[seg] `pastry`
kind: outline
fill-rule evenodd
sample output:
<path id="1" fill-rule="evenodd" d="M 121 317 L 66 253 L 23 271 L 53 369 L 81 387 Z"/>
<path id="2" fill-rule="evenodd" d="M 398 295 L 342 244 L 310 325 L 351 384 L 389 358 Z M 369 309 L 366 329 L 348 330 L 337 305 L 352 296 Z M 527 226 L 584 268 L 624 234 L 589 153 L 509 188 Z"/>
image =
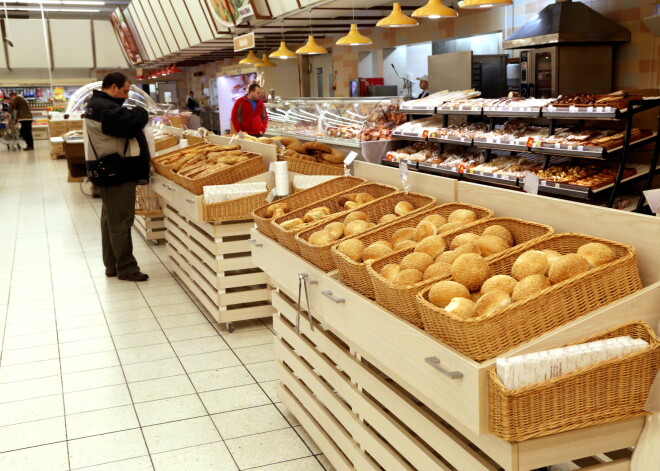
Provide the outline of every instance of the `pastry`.
<path id="1" fill-rule="evenodd" d="M 296 218 L 280 223 L 280 227 L 285 230 L 290 230 L 299 226 L 301 226 L 305 224 L 303 220 L 300 218 Z"/>
<path id="2" fill-rule="evenodd" d="M 458 223 L 462 225 L 468 224 L 477 220 L 478 219 L 476 213 L 473 211 L 465 209 L 459 209 L 452 212 L 448 217 L 448 222 L 454 222 Z"/>
<path id="3" fill-rule="evenodd" d="M 325 245 L 332 242 L 335 240 L 330 232 L 325 230 L 321 230 L 313 233 L 309 236 L 308 241 L 310 244 L 317 245 Z"/>
<path id="4" fill-rule="evenodd" d="M 276 203 L 268 206 L 266 210 L 266 217 L 271 218 L 272 218 L 275 211 L 280 210 L 285 211 L 285 213 L 288 209 L 288 204 L 286 203 Z"/>
<path id="5" fill-rule="evenodd" d="M 475 243 L 480 239 L 479 235 L 472 233 L 464 233 L 460 234 L 453 238 L 450 244 L 450 249 L 453 250 L 462 245 L 466 243 L 471 242 Z"/>
<path id="6" fill-rule="evenodd" d="M 425 253 L 429 255 L 434 259 L 444 252 L 446 246 L 444 241 L 441 236 L 434 235 L 436 236 L 431 236 L 424 239 L 416 245 L 415 252 L 420 252 Z"/>
<path id="7" fill-rule="evenodd" d="M 314 141 L 316 142 L 307 142 L 303 144 L 305 151 L 310 150 L 317 150 L 323 153 L 330 154 L 332 153 L 333 149 L 329 146 L 323 143 Z"/>
<path id="8" fill-rule="evenodd" d="M 396 247 L 399 242 L 406 240 L 413 240 L 414 236 L 415 229 L 411 228 L 401 228 L 396 231 L 392 236 L 391 240 L 392 244 Z"/>
<path id="9" fill-rule="evenodd" d="M 552 285 L 568 279 L 590 270 L 589 262 L 585 258 L 577 254 L 568 254 L 562 256 L 553 263 L 548 273 L 548 277 Z"/>
<path id="10" fill-rule="evenodd" d="M 445 218 L 438 214 L 432 214 L 427 216 L 421 221 L 427 221 L 433 223 L 439 231 L 440 226 L 441 227 L 448 222 Z"/>
<path id="11" fill-rule="evenodd" d="M 536 274 L 545 274 L 548 268 L 548 260 L 546 254 L 537 250 L 529 250 L 519 256 L 514 263 L 511 269 L 511 273 L 514 278 L 519 281 L 528 276 Z"/>
<path id="12" fill-rule="evenodd" d="M 444 307 L 445 311 L 463 319 L 467 319 L 471 318 L 475 316 L 476 312 L 475 310 L 476 306 L 475 302 L 470 299 L 465 298 L 461 297 L 457 297 L 450 300 L 449 304 Z"/>
<path id="13" fill-rule="evenodd" d="M 369 222 L 369 216 L 365 213 L 361 211 L 353 211 L 346 216 L 344 220 L 344 224 L 348 224 L 350 222 L 357 220 L 362 220 L 366 222 Z"/>
<path id="14" fill-rule="evenodd" d="M 477 245 L 481 252 L 482 256 L 487 257 L 501 252 L 508 249 L 509 245 L 505 240 L 498 236 L 494 235 L 482 235 L 477 241 Z"/>
<path id="15" fill-rule="evenodd" d="M 399 274 L 400 270 L 400 266 L 397 264 L 388 264 L 381 268 L 379 274 L 390 282 L 393 282 L 394 278 Z"/>
<path id="16" fill-rule="evenodd" d="M 364 246 L 363 242 L 357 239 L 349 239 L 341 242 L 337 245 L 337 250 L 352 260 L 356 262 L 362 262 L 362 258 L 364 250 Z"/>
<path id="17" fill-rule="evenodd" d="M 325 226 L 324 230 L 328 231 L 335 240 L 340 238 L 343 236 L 344 232 L 344 224 L 340 222 L 333 222 Z"/>
<path id="18" fill-rule="evenodd" d="M 511 295 L 517 283 L 517 282 L 513 277 L 506 275 L 494 275 L 486 280 L 482 285 L 481 289 L 481 293 L 486 293 L 490 291 L 497 290 L 502 291 L 510 295 Z"/>
<path id="19" fill-rule="evenodd" d="M 279 141 L 285 146 L 288 146 L 292 144 L 301 144 L 301 141 L 294 137 L 279 137 Z"/>
<path id="20" fill-rule="evenodd" d="M 475 291 L 480 289 L 483 283 L 489 276 L 489 265 L 480 255 L 470 253 L 459 256 L 453 263 L 451 273 L 453 280 L 463 285 L 469 290 Z"/>
<path id="21" fill-rule="evenodd" d="M 307 154 L 307 150 L 303 144 L 299 143 L 293 143 L 289 145 L 288 144 L 287 149 L 292 150 L 300 154 Z"/>
<path id="22" fill-rule="evenodd" d="M 370 227 L 368 222 L 361 220 L 355 220 L 350 222 L 345 225 L 344 234 L 345 237 L 351 237 L 359 234 L 369 229 Z"/>
<path id="23" fill-rule="evenodd" d="M 273 213 L 271 217 L 272 219 L 276 219 L 285 215 L 285 213 L 283 209 L 276 209 Z"/>
<path id="24" fill-rule="evenodd" d="M 485 316 L 493 313 L 511 304 L 511 299 L 508 293 L 498 290 L 494 290 L 484 293 L 475 304 L 475 316 Z"/>
<path id="25" fill-rule="evenodd" d="M 422 281 L 423 275 L 419 270 L 413 269 L 401 269 L 392 281 L 392 284 L 401 286 L 410 285 L 417 283 L 420 281 Z"/>
<path id="26" fill-rule="evenodd" d="M 386 214 L 379 219 L 378 224 L 381 225 L 382 225 L 397 219 L 399 217 L 394 214 Z"/>
<path id="27" fill-rule="evenodd" d="M 437 230 L 434 224 L 428 221 L 422 221 L 416 226 L 413 236 L 413 240 L 419 242 L 428 237 L 434 236 L 437 234 Z"/>
<path id="28" fill-rule="evenodd" d="M 346 157 L 342 152 L 337 149 L 331 149 L 331 153 L 323 153 L 320 155 L 321 159 L 329 163 L 334 164 L 339 164 L 343 163 Z"/>
<path id="29" fill-rule="evenodd" d="M 577 254 L 585 258 L 588 262 L 591 268 L 594 268 L 613 261 L 617 258 L 614 252 L 610 247 L 601 243 L 588 243 L 577 249 Z"/>
<path id="30" fill-rule="evenodd" d="M 439 307 L 443 308 L 449 304 L 452 299 L 458 297 L 470 299 L 470 293 L 468 289 L 461 284 L 454 281 L 441 281 L 434 284 L 431 288 L 428 296 L 431 303 Z"/>
<path id="31" fill-rule="evenodd" d="M 363 255 L 363 261 L 366 262 L 367 260 L 378 259 L 386 256 L 392 253 L 393 251 L 392 249 L 382 244 L 374 243 L 369 246 L 364 250 Z"/>
<path id="32" fill-rule="evenodd" d="M 353 201 L 347 201 L 343 204 L 343 208 L 347 210 L 350 210 L 355 209 L 361 206 L 361 204 Z"/>
<path id="33" fill-rule="evenodd" d="M 430 265 L 434 263 L 434 259 L 426 253 L 413 252 L 413 253 L 407 255 L 401 260 L 400 265 L 402 270 L 411 269 L 415 269 L 423 273 Z"/>
<path id="34" fill-rule="evenodd" d="M 423 274 L 423 280 L 448 276 L 451 274 L 451 264 L 443 262 L 434 262 L 433 264 L 429 265 Z"/>
<path id="35" fill-rule="evenodd" d="M 509 230 L 503 226 L 499 225 L 493 225 L 488 227 L 482 232 L 482 236 L 489 235 L 493 235 L 501 238 L 506 241 L 509 247 L 512 247 L 514 244 L 514 240 L 513 236 Z"/>
<path id="36" fill-rule="evenodd" d="M 408 214 L 414 210 L 415 209 L 413 205 L 407 201 L 399 201 L 401 202 L 397 203 L 394 209 L 395 214 L 399 216 L 404 216 Z"/>
<path id="37" fill-rule="evenodd" d="M 551 286 L 550 282 L 546 276 L 539 274 L 534 274 L 526 277 L 520 280 L 514 287 L 511 297 L 513 302 L 516 302 L 530 297 Z"/>

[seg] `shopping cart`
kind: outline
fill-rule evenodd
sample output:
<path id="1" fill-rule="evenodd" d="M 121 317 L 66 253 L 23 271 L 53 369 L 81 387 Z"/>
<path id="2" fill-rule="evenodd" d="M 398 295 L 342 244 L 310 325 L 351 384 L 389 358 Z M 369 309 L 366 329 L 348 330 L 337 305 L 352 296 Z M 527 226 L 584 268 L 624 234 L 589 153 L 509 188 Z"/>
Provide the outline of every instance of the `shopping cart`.
<path id="1" fill-rule="evenodd" d="M 12 151 L 17 151 L 21 150 L 19 142 L 19 126 L 17 121 L 5 115 L 4 118 L 0 111 L 0 143 L 7 145 L 7 150 Z"/>

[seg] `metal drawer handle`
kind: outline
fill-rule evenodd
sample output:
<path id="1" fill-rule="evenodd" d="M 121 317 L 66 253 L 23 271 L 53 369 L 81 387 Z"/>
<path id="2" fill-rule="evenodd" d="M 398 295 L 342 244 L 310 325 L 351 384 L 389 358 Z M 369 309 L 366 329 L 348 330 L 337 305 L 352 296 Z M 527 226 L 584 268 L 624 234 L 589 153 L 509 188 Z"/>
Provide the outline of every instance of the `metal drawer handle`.
<path id="1" fill-rule="evenodd" d="M 313 279 L 309 278 L 309 275 L 306 273 L 299 273 L 298 276 L 300 278 L 306 279 L 306 282 L 309 284 L 318 284 L 318 281 Z"/>
<path id="2" fill-rule="evenodd" d="M 165 183 L 161 183 L 162 186 L 167 188 L 169 186 Z"/>
<path id="3" fill-rule="evenodd" d="M 186 201 L 191 204 L 195 204 L 196 201 L 194 199 L 190 198 L 186 198 Z"/>
<path id="4" fill-rule="evenodd" d="M 345 303 L 345 299 L 333 296 L 333 294 L 331 290 L 324 290 L 326 291 L 322 291 L 322 294 L 334 302 L 339 304 L 341 303 Z"/>
<path id="5" fill-rule="evenodd" d="M 257 240 L 253 239 L 248 239 L 248 242 L 254 246 L 257 247 L 261 247 L 264 245 L 260 243 Z"/>
<path id="6" fill-rule="evenodd" d="M 167 188 L 169 191 L 175 191 L 175 188 L 171 186 L 168 185 Z"/>
<path id="7" fill-rule="evenodd" d="M 311 331 L 314 332 L 314 327 L 312 321 L 311 311 L 311 307 L 309 302 L 308 289 L 308 285 L 313 284 L 317 284 L 319 281 L 310 279 L 307 273 L 298 273 L 298 300 L 297 304 L 296 325 L 296 329 L 297 333 L 300 333 L 300 319 L 302 312 L 302 308 L 301 304 L 303 291 L 304 293 L 307 305 L 307 313 L 308 319 L 310 326 Z"/>
<path id="8" fill-rule="evenodd" d="M 444 368 L 440 364 L 440 360 L 436 357 L 428 357 L 424 359 L 427 363 L 440 372 L 451 379 L 459 379 L 463 377 L 463 373 L 459 371 L 449 371 Z"/>

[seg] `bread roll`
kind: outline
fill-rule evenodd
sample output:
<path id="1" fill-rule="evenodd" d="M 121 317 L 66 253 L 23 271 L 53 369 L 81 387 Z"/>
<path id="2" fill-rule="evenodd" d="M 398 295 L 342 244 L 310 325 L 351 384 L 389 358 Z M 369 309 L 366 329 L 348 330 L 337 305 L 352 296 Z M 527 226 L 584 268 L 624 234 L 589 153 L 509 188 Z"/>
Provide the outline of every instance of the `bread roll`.
<path id="1" fill-rule="evenodd" d="M 364 245 L 362 241 L 357 239 L 349 239 L 341 242 L 337 245 L 337 250 L 352 260 L 356 262 L 362 262 L 362 257 L 364 250 Z"/>
<path id="2" fill-rule="evenodd" d="M 282 222 L 280 225 L 281 228 L 285 230 L 290 230 L 296 228 L 296 227 L 304 225 L 304 221 L 303 220 L 299 218 L 295 218 L 287 221 Z"/>
<path id="3" fill-rule="evenodd" d="M 459 255 L 470 253 L 481 255 L 481 252 L 479 248 L 476 244 L 476 243 L 471 242 L 467 242 L 456 248 L 454 251 L 455 252 Z"/>
<path id="4" fill-rule="evenodd" d="M 392 221 L 397 219 L 399 217 L 394 214 L 386 214 L 379 219 L 378 224 L 385 224 Z"/>
<path id="5" fill-rule="evenodd" d="M 362 193 L 356 193 L 354 201 L 357 203 L 361 204 L 365 204 L 374 200 L 375 198 L 374 196 L 368 193 L 364 192 Z"/>
<path id="6" fill-rule="evenodd" d="M 465 298 L 461 297 L 457 297 L 450 300 L 449 304 L 444 308 L 446 312 L 463 319 L 467 319 L 471 318 L 475 316 L 475 303 L 470 299 Z"/>
<path id="7" fill-rule="evenodd" d="M 454 222 L 458 223 L 462 225 L 468 224 L 477 220 L 478 218 L 475 212 L 471 210 L 465 209 L 459 209 L 452 212 L 448 217 L 448 222 Z"/>
<path id="8" fill-rule="evenodd" d="M 464 233 L 458 235 L 454 237 L 450 244 L 450 249 L 453 250 L 460 246 L 469 242 L 475 243 L 480 239 L 479 235 L 472 233 Z"/>
<path id="9" fill-rule="evenodd" d="M 462 254 L 458 253 L 455 251 L 445 251 L 436 258 L 436 262 L 441 262 L 451 264 Z"/>
<path id="10" fill-rule="evenodd" d="M 393 264 L 388 264 L 381 268 L 379 274 L 389 281 L 392 282 L 399 273 L 400 271 L 400 266 L 397 264 L 391 263 Z"/>
<path id="11" fill-rule="evenodd" d="M 369 216 L 365 213 L 361 211 L 354 211 L 347 215 L 344 220 L 344 224 L 347 224 L 353 221 L 358 220 L 362 220 L 366 222 L 369 222 Z"/>
<path id="12" fill-rule="evenodd" d="M 270 205 L 269 205 L 266 210 L 266 217 L 271 218 L 273 217 L 273 215 L 278 209 L 284 211 L 284 212 L 288 211 L 288 204 L 286 203 L 275 203 Z"/>
<path id="13" fill-rule="evenodd" d="M 381 258 L 388 255 L 394 251 L 392 249 L 386 246 L 381 244 L 376 243 L 372 244 L 366 248 L 363 253 L 363 261 L 371 260 Z"/>
<path id="14" fill-rule="evenodd" d="M 493 290 L 482 295 L 476 303 L 475 308 L 475 316 L 485 316 L 493 313 L 511 304 L 511 299 L 508 293 L 498 290 Z"/>
<path id="15" fill-rule="evenodd" d="M 551 286 L 550 282 L 546 276 L 539 274 L 535 274 L 524 278 L 519 281 L 514 288 L 512 294 L 512 301 L 515 302 L 531 297 L 543 290 Z"/>
<path id="16" fill-rule="evenodd" d="M 311 210 L 306 213 L 305 214 L 303 218 L 304 222 L 308 223 L 320 220 L 326 217 L 327 217 L 327 215 L 324 211 L 316 209 L 315 210 Z"/>
<path id="17" fill-rule="evenodd" d="M 438 233 L 442 234 L 440 233 L 448 232 L 461 227 L 462 226 L 460 223 L 454 222 L 449 222 L 445 224 L 444 224 L 439 228 L 438 229 Z"/>
<path id="18" fill-rule="evenodd" d="M 514 240 L 513 236 L 509 230 L 505 227 L 500 225 L 493 225 L 488 227 L 482 232 L 482 236 L 489 235 L 493 235 L 501 238 L 506 241 L 509 247 L 512 247 L 514 244 Z"/>
<path id="19" fill-rule="evenodd" d="M 408 248 L 415 247 L 416 243 L 412 240 L 403 240 L 394 245 L 394 249 L 398 251 L 398 250 L 402 250 Z"/>
<path id="20" fill-rule="evenodd" d="M 309 236 L 308 241 L 310 244 L 317 245 L 325 245 L 334 241 L 335 240 L 330 232 L 325 230 L 321 230 L 313 233 Z"/>
<path id="21" fill-rule="evenodd" d="M 451 274 L 451 264 L 442 262 L 434 262 L 424 271 L 423 276 L 423 280 L 448 276 Z"/>
<path id="22" fill-rule="evenodd" d="M 404 216 L 413 211 L 415 208 L 410 202 L 406 201 L 399 201 L 401 202 L 397 203 L 394 209 L 394 213 L 399 216 Z"/>
<path id="23" fill-rule="evenodd" d="M 451 272 L 453 280 L 465 286 L 468 290 L 475 291 L 480 289 L 483 283 L 489 276 L 489 265 L 480 255 L 470 253 L 459 256 L 453 263 Z"/>
<path id="24" fill-rule="evenodd" d="M 481 252 L 482 256 L 487 257 L 501 252 L 508 249 L 509 247 L 508 243 L 503 239 L 498 236 L 492 235 L 483 235 L 476 242 Z"/>
<path id="25" fill-rule="evenodd" d="M 344 234 L 345 237 L 351 237 L 359 234 L 369 229 L 369 223 L 362 220 L 354 220 L 345 225 Z"/>
<path id="26" fill-rule="evenodd" d="M 328 231 L 335 240 L 336 240 L 342 237 L 344 233 L 344 229 L 345 227 L 343 223 L 339 222 L 334 222 L 325 226 L 324 230 Z"/>
<path id="27" fill-rule="evenodd" d="M 495 290 L 499 290 L 511 295 L 517 283 L 517 281 L 512 277 L 507 275 L 503 275 L 495 275 L 487 279 L 483 284 L 481 288 L 481 293 L 486 293 Z"/>
<path id="28" fill-rule="evenodd" d="M 414 228 L 401 228 L 396 231 L 392 236 L 391 240 L 392 244 L 396 247 L 399 242 L 406 240 L 413 240 L 414 236 L 415 230 Z"/>
<path id="29" fill-rule="evenodd" d="M 430 222 L 438 229 L 448 222 L 447 221 L 443 216 L 442 216 L 438 214 L 432 214 L 423 218 L 422 221 L 426 221 Z"/>
<path id="30" fill-rule="evenodd" d="M 554 250 L 548 249 L 541 250 L 546 256 L 548 260 L 548 271 L 553 262 L 562 257 L 562 254 Z"/>
<path id="31" fill-rule="evenodd" d="M 610 247 L 601 243 L 588 243 L 578 248 L 577 254 L 585 258 L 588 262 L 591 268 L 594 268 L 613 261 L 617 258 L 614 252 Z"/>
<path id="32" fill-rule="evenodd" d="M 434 284 L 429 291 L 429 301 L 436 306 L 443 308 L 449 304 L 452 299 L 457 297 L 470 299 L 470 293 L 468 289 L 461 284 L 454 281 L 441 281 Z"/>
<path id="33" fill-rule="evenodd" d="M 428 254 L 434 259 L 444 252 L 446 246 L 444 241 L 442 237 L 436 235 L 424 239 L 416 245 L 415 252 L 419 252 Z"/>
<path id="34" fill-rule="evenodd" d="M 403 286 L 407 285 L 411 285 L 422 281 L 423 275 L 419 270 L 413 269 L 402 269 L 394 278 L 392 282 L 395 285 Z"/>
<path id="35" fill-rule="evenodd" d="M 481 292 L 482 291 L 479 291 L 471 293 L 471 300 L 476 303 L 483 295 Z"/>
<path id="36" fill-rule="evenodd" d="M 428 237 L 434 236 L 437 234 L 437 230 L 433 223 L 427 221 L 427 222 L 421 221 L 417 226 L 414 231 L 413 240 L 419 242 Z"/>
<path id="37" fill-rule="evenodd" d="M 352 210 L 362 206 L 361 204 L 353 201 L 348 201 L 343 204 L 343 208 L 346 210 Z"/>
<path id="38" fill-rule="evenodd" d="M 400 265 L 402 270 L 411 269 L 415 269 L 423 273 L 430 265 L 434 263 L 434 259 L 426 253 L 420 253 L 414 252 L 407 255 L 401 260 Z"/>
<path id="39" fill-rule="evenodd" d="M 272 219 L 276 219 L 285 215 L 286 214 L 284 210 L 280 208 L 277 208 L 273 213 L 271 217 Z"/>
<path id="40" fill-rule="evenodd" d="M 589 271 L 589 262 L 583 257 L 577 254 L 568 254 L 562 256 L 553 263 L 549 270 L 548 275 L 551 284 L 556 284 L 560 282 L 571 278 L 585 272 Z"/>
<path id="41" fill-rule="evenodd" d="M 528 276 L 536 274 L 545 274 L 548 268 L 548 261 L 547 257 L 543 252 L 536 250 L 529 250 L 520 255 L 513 264 L 511 271 L 512 276 L 519 281 Z"/>
<path id="42" fill-rule="evenodd" d="M 393 250 L 394 250 L 394 246 L 389 241 L 383 240 L 379 240 L 370 245 L 380 244 L 385 246 Z"/>

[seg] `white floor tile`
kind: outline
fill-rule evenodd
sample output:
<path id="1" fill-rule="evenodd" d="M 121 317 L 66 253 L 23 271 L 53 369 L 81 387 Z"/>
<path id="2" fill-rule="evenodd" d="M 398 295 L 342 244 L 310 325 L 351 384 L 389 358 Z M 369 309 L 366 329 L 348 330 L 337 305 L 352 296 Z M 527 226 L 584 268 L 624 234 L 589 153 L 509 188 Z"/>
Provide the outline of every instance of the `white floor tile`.
<path id="1" fill-rule="evenodd" d="M 3 351 L 8 351 L 33 347 L 37 347 L 57 344 L 57 334 L 54 330 L 49 332 L 14 336 L 9 336 L 5 338 L 3 346 Z"/>
<path id="2" fill-rule="evenodd" d="M 276 363 L 275 359 L 270 361 L 262 362 L 259 363 L 247 364 L 246 367 L 253 376 L 257 382 L 265 382 L 277 380 L 278 376 L 276 368 Z"/>
<path id="3" fill-rule="evenodd" d="M 148 454 L 141 431 L 137 429 L 133 430 L 123 431 L 69 441 L 69 454 L 71 469 L 75 469 L 95 465 L 107 463 L 139 457 Z"/>
<path id="4" fill-rule="evenodd" d="M 265 327 L 261 329 L 243 332 L 235 332 L 224 337 L 224 339 L 231 348 L 235 348 L 250 347 L 259 345 L 270 344 L 274 342 L 274 334 Z"/>
<path id="5" fill-rule="evenodd" d="M 217 336 L 217 333 L 211 325 L 207 324 L 197 325 L 167 329 L 163 329 L 170 342 L 176 342 L 178 341 L 194 339 L 206 337 Z"/>
<path id="6" fill-rule="evenodd" d="M 118 366 L 119 362 L 116 351 L 112 350 L 103 352 L 95 353 L 84 355 L 62 358 L 60 362 L 61 364 L 62 374 L 66 374 L 111 367 Z"/>
<path id="7" fill-rule="evenodd" d="M 143 431 L 149 451 L 153 454 L 168 451 L 216 442 L 221 439 L 210 417 L 206 416 L 173 422 L 144 427 Z"/>
<path id="8" fill-rule="evenodd" d="M 232 388 L 239 386 L 254 384 L 255 381 L 246 368 L 241 365 L 236 367 L 232 367 L 220 369 L 204 371 L 196 373 L 189 373 L 190 378 L 198 392 L 204 392 L 221 389 Z"/>
<path id="9" fill-rule="evenodd" d="M 62 394 L 62 390 L 61 379 L 56 375 L 47 377 L 0 384 L 0 403 L 6 403 L 40 397 Z"/>
<path id="10" fill-rule="evenodd" d="M 56 329 L 55 319 L 53 318 L 47 320 L 35 322 L 30 322 L 18 324 L 12 324 L 5 327 L 5 336 L 10 337 L 10 336 L 34 334 L 53 331 Z"/>
<path id="11" fill-rule="evenodd" d="M 63 396 L 60 394 L 55 395 L 11 402 L 0 404 L 0 427 L 51 418 L 59 417 L 64 415 L 64 407 Z"/>
<path id="12" fill-rule="evenodd" d="M 179 356 L 185 356 L 230 349 L 229 347 L 219 335 L 189 340 L 185 340 L 176 342 L 172 342 L 172 346 Z"/>
<path id="13" fill-rule="evenodd" d="M 99 324 L 97 325 L 80 327 L 69 329 L 59 329 L 58 335 L 59 343 L 66 343 L 99 338 L 109 337 L 110 333 L 106 325 Z"/>
<path id="14" fill-rule="evenodd" d="M 315 457 L 308 457 L 264 466 L 263 467 L 251 468 L 250 471 L 325 471 L 322 465 L 317 460 Z"/>
<path id="15" fill-rule="evenodd" d="M 225 444 L 221 441 L 212 443 L 155 454 L 152 457 L 156 471 L 180 471 L 186 469 L 198 471 L 236 471 L 238 469 Z"/>
<path id="16" fill-rule="evenodd" d="M 72 414 L 79 413 L 131 404 L 131 398 L 127 387 L 124 383 L 123 385 L 117 385 L 64 394 L 65 406 L 66 414 Z"/>
<path id="17" fill-rule="evenodd" d="M 268 343 L 268 344 L 249 347 L 235 348 L 234 351 L 240 360 L 245 364 L 259 363 L 276 359 L 275 357 L 274 343 Z"/>
<path id="18" fill-rule="evenodd" d="M 135 408 L 141 425 L 146 426 L 174 421 L 203 416 L 207 416 L 207 411 L 197 395 L 182 396 L 166 399 L 135 404 Z"/>
<path id="19" fill-rule="evenodd" d="M 109 336 L 104 338 L 85 340 L 74 342 L 68 342 L 59 346 L 60 354 L 61 358 L 84 355 L 109 351 L 113 351 L 115 348 L 112 340 Z"/>
<path id="20" fill-rule="evenodd" d="M 129 388 L 134 403 L 158 400 L 168 398 L 193 394 L 196 392 L 187 375 L 179 375 L 170 377 L 129 383 Z"/>
<path id="21" fill-rule="evenodd" d="M 187 314 L 183 314 L 163 317 L 159 318 L 159 323 L 162 328 L 170 328 L 181 327 L 204 324 L 208 324 L 208 321 L 204 315 L 200 313 L 189 313 Z"/>
<path id="22" fill-rule="evenodd" d="M 69 464 L 67 446 L 66 442 L 60 442 L 47 445 L 38 446 L 9 452 L 0 453 L 0 469 L 7 471 L 69 471 Z"/>
<path id="23" fill-rule="evenodd" d="M 180 314 L 200 312 L 195 304 L 190 300 L 186 302 L 177 304 L 155 306 L 151 309 L 156 317 L 162 317 Z"/>
<path id="24" fill-rule="evenodd" d="M 152 471 L 154 469 L 149 456 L 144 456 L 125 460 L 116 461 L 108 463 L 81 468 L 76 468 L 82 471 Z"/>
<path id="25" fill-rule="evenodd" d="M 112 324 L 128 322 L 141 320 L 146 319 L 153 319 L 154 316 L 150 308 L 142 308 L 138 309 L 132 309 L 120 311 L 105 312 L 105 317 L 112 328 Z"/>
<path id="26" fill-rule="evenodd" d="M 139 428 L 139 425 L 135 411 L 132 405 L 116 407 L 75 414 L 68 414 L 66 417 L 67 435 L 69 440 L 114 432 L 132 429 Z"/>
<path id="27" fill-rule="evenodd" d="M 154 331 L 117 335 L 112 335 L 117 349 L 131 348 L 136 347 L 160 344 L 168 341 L 167 339 L 161 330 L 154 330 Z"/>
<path id="28" fill-rule="evenodd" d="M 60 361 L 56 359 L 34 362 L 33 362 L 26 366 L 22 364 L 5 366 L 0 367 L 0 383 L 6 383 L 26 380 L 52 376 L 60 376 Z"/>
<path id="29" fill-rule="evenodd" d="M 74 373 L 62 374 L 62 380 L 64 393 L 66 393 L 122 384 L 126 383 L 122 368 L 118 365 L 113 367 L 96 369 Z"/>
<path id="30" fill-rule="evenodd" d="M 256 385 L 248 385 L 232 388 L 199 393 L 201 398 L 210 414 L 214 414 L 269 404 L 271 402 L 266 394 Z"/>
<path id="31" fill-rule="evenodd" d="M 64 330 L 81 328 L 93 326 L 104 326 L 106 322 L 105 316 L 101 313 L 96 313 L 88 315 L 78 316 L 57 319 L 57 327 L 59 331 Z"/>
<path id="32" fill-rule="evenodd" d="M 231 367 L 240 365 L 240 362 L 236 355 L 230 350 L 224 350 L 215 352 L 180 357 L 181 362 L 188 373 L 193 373 L 201 371 Z"/>
<path id="33" fill-rule="evenodd" d="M 169 343 L 161 343 L 161 344 L 129 348 L 118 350 L 117 353 L 123 365 L 128 365 L 138 363 L 175 358 L 176 354 Z"/>
<path id="34" fill-rule="evenodd" d="M 238 464 L 239 468 L 244 469 L 292 460 L 303 457 L 310 456 L 311 452 L 297 434 L 291 429 L 285 429 L 266 433 L 228 440 L 227 439 L 226 443 L 232 455 Z"/>
<path id="35" fill-rule="evenodd" d="M 161 328 L 155 317 L 151 316 L 150 318 L 141 319 L 124 322 L 119 322 L 110 324 L 110 330 L 113 336 L 121 336 L 131 334 L 135 334 L 153 331 L 160 331 Z"/>
<path id="36" fill-rule="evenodd" d="M 137 363 L 123 366 L 124 372 L 128 381 L 131 382 L 168 377 L 185 374 L 185 372 L 178 359 L 172 358 L 173 359 L 168 359 Z"/>
<path id="37" fill-rule="evenodd" d="M 7 451 L 65 441 L 66 437 L 64 416 L 47 419 L 0 427 L 0 453 Z"/>
<path id="38" fill-rule="evenodd" d="M 271 404 L 262 406 L 232 411 L 213 415 L 212 418 L 221 435 L 224 440 L 262 433 L 287 428 L 289 428 L 289 424 L 277 408 Z"/>

